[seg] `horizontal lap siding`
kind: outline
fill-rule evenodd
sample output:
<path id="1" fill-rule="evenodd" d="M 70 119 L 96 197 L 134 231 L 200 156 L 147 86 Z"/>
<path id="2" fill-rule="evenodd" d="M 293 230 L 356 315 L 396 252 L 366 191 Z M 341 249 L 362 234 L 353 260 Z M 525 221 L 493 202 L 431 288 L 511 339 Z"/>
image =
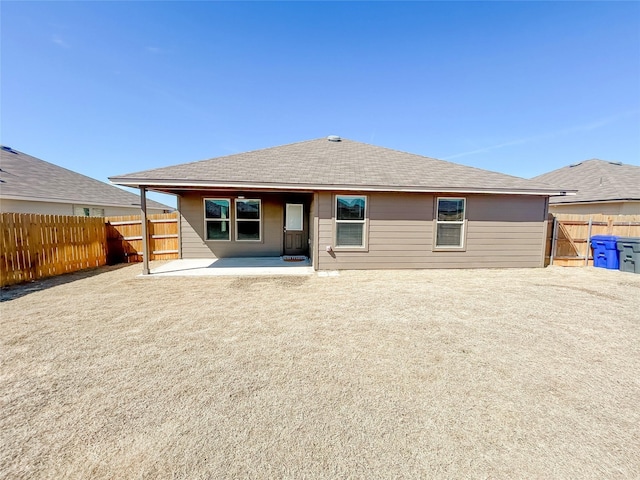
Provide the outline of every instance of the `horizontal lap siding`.
<path id="1" fill-rule="evenodd" d="M 420 194 L 368 194 L 369 204 L 368 252 L 334 252 L 335 258 L 326 251 L 326 246 L 333 246 L 333 195 L 320 193 L 319 248 L 319 269 L 447 268 L 542 267 L 542 253 L 545 230 L 545 199 L 540 197 L 482 196 L 467 196 L 466 251 L 444 252 L 433 252 L 432 247 L 435 227 L 433 219 L 435 196 Z"/>
<path id="2" fill-rule="evenodd" d="M 203 208 L 202 200 L 203 196 L 198 194 L 180 196 L 180 225 L 181 255 L 183 259 L 196 258 L 216 258 L 213 252 L 209 249 L 204 241 Z"/>
<path id="3" fill-rule="evenodd" d="M 233 240 L 235 233 L 235 224 L 231 220 L 231 241 L 218 242 L 210 241 L 205 241 L 204 222 L 204 198 L 222 198 L 231 200 L 231 208 L 234 209 L 234 199 L 241 194 L 232 192 L 220 193 L 197 192 L 183 195 L 180 198 L 181 251 L 183 259 L 196 258 L 213 258 L 255 256 L 278 256 L 282 254 L 283 236 L 283 197 L 275 195 L 244 193 L 246 199 L 262 199 L 262 240 L 258 242 L 238 241 Z"/>

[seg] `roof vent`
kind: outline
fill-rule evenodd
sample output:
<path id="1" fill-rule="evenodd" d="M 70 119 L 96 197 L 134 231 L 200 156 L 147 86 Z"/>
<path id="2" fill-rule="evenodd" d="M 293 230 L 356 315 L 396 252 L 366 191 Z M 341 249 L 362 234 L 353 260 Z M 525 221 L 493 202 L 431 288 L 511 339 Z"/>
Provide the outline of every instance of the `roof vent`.
<path id="1" fill-rule="evenodd" d="M 341 141 L 341 137 L 336 135 L 331 135 L 327 137 L 327 140 L 333 142 L 339 142 Z"/>
<path id="2" fill-rule="evenodd" d="M 576 167 L 582 164 L 582 162 L 577 162 L 579 163 L 575 163 L 568 166 L 570 167 Z"/>
<path id="3" fill-rule="evenodd" d="M 622 162 L 618 161 L 616 162 L 612 161 L 608 163 L 612 164 L 610 165 L 622 166 Z"/>
<path id="4" fill-rule="evenodd" d="M 2 146 L 1 149 L 8 152 L 15 154 L 18 154 L 18 152 L 14 150 L 10 147 L 6 146 Z"/>

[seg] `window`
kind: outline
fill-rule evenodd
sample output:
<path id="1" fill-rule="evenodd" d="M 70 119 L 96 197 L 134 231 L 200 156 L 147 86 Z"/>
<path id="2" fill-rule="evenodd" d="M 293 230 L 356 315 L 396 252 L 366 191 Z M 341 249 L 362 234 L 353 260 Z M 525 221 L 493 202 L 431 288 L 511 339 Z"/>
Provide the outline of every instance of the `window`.
<path id="1" fill-rule="evenodd" d="M 230 240 L 230 199 L 205 199 L 205 228 L 206 240 L 222 241 L 226 241 Z"/>
<path id="2" fill-rule="evenodd" d="M 236 240 L 241 241 L 261 241 L 261 200 L 257 199 L 236 199 L 236 216 L 235 220 L 236 226 Z"/>
<path id="3" fill-rule="evenodd" d="M 448 248 L 461 249 L 464 244 L 465 206 L 466 200 L 463 198 L 437 198 L 436 229 L 436 237 L 435 248 Z"/>
<path id="4" fill-rule="evenodd" d="M 303 212 L 303 204 L 286 204 L 286 218 L 285 225 L 287 231 L 303 231 L 303 219 L 304 221 Z"/>
<path id="5" fill-rule="evenodd" d="M 350 247 L 352 248 L 365 247 L 365 229 L 366 207 L 367 196 L 336 196 L 336 209 L 335 224 L 336 228 L 335 239 L 335 247 Z"/>
<path id="6" fill-rule="evenodd" d="M 89 207 L 77 206 L 73 206 L 73 216 L 100 217 L 104 217 L 104 208 Z"/>

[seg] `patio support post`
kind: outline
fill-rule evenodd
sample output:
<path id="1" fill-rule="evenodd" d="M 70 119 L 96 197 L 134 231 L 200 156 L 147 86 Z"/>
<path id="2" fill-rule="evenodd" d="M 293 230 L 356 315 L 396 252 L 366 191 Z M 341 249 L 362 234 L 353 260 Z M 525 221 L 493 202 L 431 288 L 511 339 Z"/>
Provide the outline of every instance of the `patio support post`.
<path id="1" fill-rule="evenodd" d="M 146 190 L 146 186 L 140 186 L 141 210 L 142 243 L 143 249 L 143 275 L 150 275 L 149 262 L 149 249 L 148 232 L 147 213 Z"/>

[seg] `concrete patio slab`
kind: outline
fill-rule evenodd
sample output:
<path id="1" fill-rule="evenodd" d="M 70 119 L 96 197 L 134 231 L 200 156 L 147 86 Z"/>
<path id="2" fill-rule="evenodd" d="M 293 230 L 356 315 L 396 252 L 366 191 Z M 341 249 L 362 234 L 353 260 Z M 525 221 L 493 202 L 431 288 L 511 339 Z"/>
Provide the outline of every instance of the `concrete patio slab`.
<path id="1" fill-rule="evenodd" d="M 281 257 L 252 257 L 247 258 L 201 259 L 184 259 L 172 261 L 151 270 L 149 276 L 139 275 L 145 277 L 174 276 L 242 276 L 285 275 L 310 275 L 315 272 L 308 259 L 301 261 L 286 261 Z"/>

